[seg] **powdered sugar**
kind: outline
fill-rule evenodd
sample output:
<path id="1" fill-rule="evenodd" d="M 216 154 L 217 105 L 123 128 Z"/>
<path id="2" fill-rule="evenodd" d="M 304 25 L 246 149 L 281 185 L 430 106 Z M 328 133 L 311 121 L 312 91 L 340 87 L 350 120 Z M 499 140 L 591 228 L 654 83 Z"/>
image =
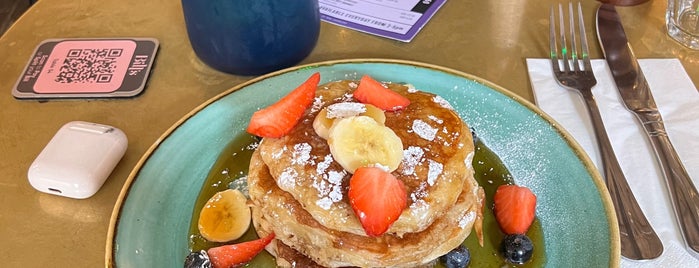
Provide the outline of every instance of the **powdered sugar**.
<path id="1" fill-rule="evenodd" d="M 338 100 L 340 102 L 348 102 L 353 101 L 353 94 L 351 93 L 346 93 L 341 96 L 341 97 L 335 99 Z"/>
<path id="2" fill-rule="evenodd" d="M 366 112 L 366 107 L 364 104 L 355 102 L 341 102 L 337 103 L 327 106 L 327 118 L 342 118 L 359 115 L 360 114 Z"/>
<path id="3" fill-rule="evenodd" d="M 422 148 L 415 146 L 410 146 L 403 151 L 402 170 L 403 175 L 409 175 L 414 174 L 415 168 L 419 163 L 423 161 L 424 152 Z"/>
<path id="4" fill-rule="evenodd" d="M 376 163 L 368 165 L 370 167 L 375 167 L 380 169 L 386 172 L 391 172 L 391 170 L 388 166 L 380 164 L 381 163 Z"/>
<path id="5" fill-rule="evenodd" d="M 419 217 L 423 217 L 428 214 L 426 213 L 430 207 L 428 203 L 424 200 L 428 195 L 426 188 L 426 185 L 423 181 L 410 195 L 412 202 L 410 206 L 410 211 L 413 216 Z"/>
<path id="6" fill-rule="evenodd" d="M 428 118 L 433 121 L 441 125 L 444 121 L 441 119 L 433 115 L 429 115 Z M 446 132 L 446 129 L 443 130 Z"/>
<path id="7" fill-rule="evenodd" d="M 316 171 L 322 177 L 315 179 L 312 185 L 318 192 L 319 199 L 316 201 L 316 205 L 326 210 L 330 209 L 333 203 L 341 201 L 343 196 L 342 191 L 342 180 L 347 174 L 344 170 L 339 172 L 330 170 L 332 171 L 326 172 L 333 161 L 333 157 L 329 154 L 325 156 L 323 161 L 317 164 Z"/>
<path id="8" fill-rule="evenodd" d="M 320 199 L 315 202 L 320 207 L 327 210 L 330 209 L 333 203 L 341 201 L 343 196 L 342 191 L 342 180 L 346 174 L 344 171 L 340 172 L 335 171 L 331 171 L 326 174 L 323 174 L 324 179 L 314 181 L 313 187 L 317 189 Z"/>
<path id="9" fill-rule="evenodd" d="M 430 186 L 433 186 L 436 181 L 436 180 L 443 171 L 443 165 L 440 163 L 430 159 L 431 160 L 428 160 L 429 165 L 427 181 Z"/>
<path id="10" fill-rule="evenodd" d="M 296 186 L 296 182 L 295 178 L 299 176 L 296 170 L 290 167 L 287 167 L 280 175 L 278 179 L 279 180 L 278 182 L 281 189 L 288 190 L 292 189 Z"/>
<path id="11" fill-rule="evenodd" d="M 454 110 L 453 106 L 445 99 L 442 97 L 437 95 L 433 97 L 433 101 L 443 107 L 452 110 Z"/>
<path id="12" fill-rule="evenodd" d="M 324 197 L 320 199 L 319 198 L 316 202 L 316 205 L 326 210 L 328 210 L 331 208 L 333 201 L 328 197 Z"/>
<path id="13" fill-rule="evenodd" d="M 323 96 L 321 95 L 314 98 L 311 108 L 311 113 L 318 111 L 322 108 L 325 103 L 325 101 L 323 101 Z"/>
<path id="14" fill-rule="evenodd" d="M 325 156 L 323 161 L 317 164 L 316 169 L 316 173 L 319 174 L 324 174 L 331 163 L 332 163 L 333 159 L 331 154 L 329 154 Z"/>
<path id="15" fill-rule="evenodd" d="M 412 127 L 412 131 L 420 137 L 424 139 L 429 141 L 433 141 L 435 138 L 438 131 L 438 129 L 433 127 L 427 123 L 421 120 L 417 119 L 413 121 Z"/>
<path id="16" fill-rule="evenodd" d="M 311 163 L 311 145 L 307 143 L 302 143 L 294 145 L 294 150 L 292 153 L 291 163 L 297 165 L 307 165 Z"/>
<path id="17" fill-rule="evenodd" d="M 250 151 L 256 150 L 259 146 L 259 142 L 254 142 L 252 143 L 248 145 L 247 145 L 245 149 L 248 150 L 252 150 Z"/>
<path id="18" fill-rule="evenodd" d="M 272 159 L 276 160 L 280 159 L 283 154 L 288 150 L 286 146 L 285 145 L 282 149 L 276 152 L 273 152 L 271 155 Z"/>

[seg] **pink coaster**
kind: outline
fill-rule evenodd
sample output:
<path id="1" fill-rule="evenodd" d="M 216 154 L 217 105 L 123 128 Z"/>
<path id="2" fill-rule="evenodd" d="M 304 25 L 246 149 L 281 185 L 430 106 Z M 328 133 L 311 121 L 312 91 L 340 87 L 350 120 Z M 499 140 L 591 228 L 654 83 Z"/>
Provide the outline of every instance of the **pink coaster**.
<path id="1" fill-rule="evenodd" d="M 13 95 L 18 98 L 50 98 L 115 97 L 134 96 L 143 90 L 158 45 L 155 39 L 134 39 L 74 39 L 48 40 L 39 45 L 13 91 Z"/>
<path id="2" fill-rule="evenodd" d="M 38 93 L 84 93 L 89 92 L 98 93 L 111 92 L 117 90 L 121 85 L 136 47 L 136 42 L 127 40 L 114 40 L 110 41 L 68 41 L 57 44 L 48 58 L 47 65 L 42 70 L 34 86 L 34 91 Z"/>

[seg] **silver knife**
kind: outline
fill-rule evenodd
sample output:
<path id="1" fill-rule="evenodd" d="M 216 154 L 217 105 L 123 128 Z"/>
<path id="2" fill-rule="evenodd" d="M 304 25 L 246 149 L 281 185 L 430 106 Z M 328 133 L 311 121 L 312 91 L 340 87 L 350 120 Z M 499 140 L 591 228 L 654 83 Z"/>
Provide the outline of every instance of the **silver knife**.
<path id="1" fill-rule="evenodd" d="M 667 135 L 662 118 L 658 110 L 650 90 L 626 37 L 620 18 L 613 5 L 603 3 L 597 11 L 597 33 L 606 60 L 612 73 L 621 97 L 627 109 L 634 113 L 644 128 L 650 140 L 663 172 L 676 217 L 687 248 L 695 257 L 699 255 L 699 194 L 678 156 Z"/>

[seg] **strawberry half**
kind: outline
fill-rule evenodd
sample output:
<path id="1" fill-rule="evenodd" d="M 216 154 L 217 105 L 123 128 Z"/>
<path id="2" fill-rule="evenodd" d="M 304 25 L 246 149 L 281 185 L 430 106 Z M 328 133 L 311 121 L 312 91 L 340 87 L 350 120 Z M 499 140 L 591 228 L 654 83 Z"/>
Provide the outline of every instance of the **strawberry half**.
<path id="1" fill-rule="evenodd" d="M 494 213 L 497 221 L 502 231 L 507 234 L 525 234 L 533 221 L 535 217 L 536 197 L 531 190 L 525 187 L 514 185 L 500 185 L 494 195 Z"/>
<path id="2" fill-rule="evenodd" d="M 262 137 L 278 138 L 288 134 L 291 129 L 296 125 L 303 115 L 305 111 L 312 103 L 315 96 L 316 89 L 320 80 L 320 73 L 315 73 L 302 84 L 277 102 L 261 110 L 255 112 L 252 116 L 247 131 L 251 134 Z"/>
<path id="3" fill-rule="evenodd" d="M 379 236 L 386 232 L 391 225 L 398 219 L 407 204 L 407 195 L 404 184 L 390 173 L 378 167 L 360 167 L 355 172 L 350 180 L 348 195 L 350 203 L 355 213 L 359 219 L 367 235 L 374 237 Z"/>
<path id="4" fill-rule="evenodd" d="M 374 105 L 386 111 L 396 111 L 407 107 L 410 103 L 409 99 L 385 87 L 379 82 L 367 75 L 364 75 L 361 79 L 358 88 L 354 91 L 353 96 L 362 103 Z"/>
<path id="5" fill-rule="evenodd" d="M 259 239 L 232 245 L 227 245 L 211 248 L 206 251 L 214 268 L 221 268 L 238 267 L 250 261 L 266 247 L 274 238 L 276 234 L 272 233 L 267 236 Z"/>

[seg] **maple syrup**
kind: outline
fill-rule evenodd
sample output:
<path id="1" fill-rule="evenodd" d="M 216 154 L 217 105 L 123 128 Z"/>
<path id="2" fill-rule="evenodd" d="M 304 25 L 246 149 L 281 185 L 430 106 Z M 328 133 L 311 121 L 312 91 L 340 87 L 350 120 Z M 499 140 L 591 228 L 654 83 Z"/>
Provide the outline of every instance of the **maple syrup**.
<path id="1" fill-rule="evenodd" d="M 471 255 L 470 267 L 542 267 L 545 263 L 546 257 L 544 245 L 543 233 L 539 220 L 535 219 L 527 234 L 534 244 L 534 252 L 531 260 L 523 265 L 516 265 L 505 262 L 499 251 L 500 243 L 504 237 L 497 224 L 492 211 L 493 203 L 492 196 L 499 185 L 514 183 L 512 176 L 496 154 L 491 151 L 482 141 L 478 140 L 475 147 L 475 155 L 473 161 L 473 167 L 475 171 L 475 178 L 484 189 L 486 197 L 483 222 L 484 246 L 479 245 L 474 232 L 463 243 L 469 248 Z M 227 189 L 239 179 L 245 179 L 252 154 L 259 140 L 248 134 L 243 134 L 233 139 L 224 150 L 212 168 L 204 183 L 196 201 L 190 222 L 189 237 L 189 246 L 192 251 L 198 251 L 225 244 L 233 244 L 258 238 L 252 227 L 238 240 L 225 243 L 209 242 L 199 234 L 197 224 L 199 212 L 208 199 L 217 192 Z M 273 257 L 264 251 L 245 267 L 275 267 L 276 263 Z M 437 267 L 445 267 L 438 262 Z"/>

